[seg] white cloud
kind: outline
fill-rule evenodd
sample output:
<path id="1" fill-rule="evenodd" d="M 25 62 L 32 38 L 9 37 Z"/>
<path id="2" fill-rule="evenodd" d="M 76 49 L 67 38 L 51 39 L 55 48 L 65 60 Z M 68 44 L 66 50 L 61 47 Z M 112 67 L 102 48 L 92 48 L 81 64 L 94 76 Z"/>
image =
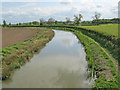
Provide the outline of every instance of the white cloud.
<path id="1" fill-rule="evenodd" d="M 65 7 L 60 7 L 60 8 L 55 6 L 54 7 L 50 7 L 38 8 L 40 7 L 36 8 L 33 8 L 29 10 L 29 9 L 24 10 L 19 8 L 9 8 L 6 12 L 6 10 L 1 13 L 4 15 L 8 15 L 8 14 L 16 16 L 14 15 L 28 15 L 32 14 L 35 15 L 48 16 L 53 15 L 57 13 L 61 13 L 66 11 L 70 11 L 71 8 Z"/>
<path id="2" fill-rule="evenodd" d="M 19 7 L 20 8 L 25 8 L 23 7 L 27 8 L 25 7 L 31 7 L 36 5 L 38 3 L 35 2 L 31 2 L 33 3 L 27 3 Z"/>
<path id="3" fill-rule="evenodd" d="M 58 5 L 49 6 L 52 3 L 48 3 L 48 6 L 42 7 L 40 6 L 36 6 L 37 3 L 36 2 L 32 3 L 26 3 L 23 5 L 16 7 L 12 6 L 14 7 L 2 7 L 6 9 L 1 9 L 3 10 L 2 14 L 4 17 L 4 19 L 6 15 L 7 16 L 18 17 L 18 18 L 26 16 L 28 18 L 32 19 L 37 18 L 39 19 L 40 17 L 47 18 L 51 17 L 55 18 L 59 20 L 59 19 L 64 20 L 66 16 L 71 17 L 69 18 L 73 19 L 73 15 L 76 14 L 76 15 L 80 13 L 83 14 L 84 20 L 91 20 L 93 15 L 94 15 L 95 12 L 98 12 L 102 14 L 102 18 L 112 18 L 117 17 L 118 13 L 117 15 L 118 7 L 118 1 L 120 0 L 111 0 L 107 1 L 101 0 L 97 1 L 99 0 L 59 0 L 58 4 L 59 3 L 61 3 L 65 5 L 57 6 Z M 2 1 L 6 1 L 8 0 L 4 0 Z M 53 0 L 50 2 L 54 1 L 56 0 Z M 13 1 L 15 0 L 11 0 Z M 75 3 L 76 2 L 78 3 Z"/>
<path id="4" fill-rule="evenodd" d="M 7 12 L 5 11 L 2 12 L 3 17 L 5 15 L 14 15 L 12 16 L 21 15 L 26 15 L 30 14 L 24 11 L 16 11 L 9 9 Z"/>
<path id="5" fill-rule="evenodd" d="M 57 2 L 59 0 L 43 0 L 45 1 L 41 0 L 2 0 L 2 2 Z"/>
<path id="6" fill-rule="evenodd" d="M 73 46 L 74 42 L 74 39 L 72 38 L 63 38 L 62 42 L 61 40 L 61 45 L 63 45 L 63 46 L 68 48 L 72 46 Z"/>
<path id="7" fill-rule="evenodd" d="M 49 16 L 55 14 L 59 12 L 60 13 L 61 11 L 61 13 L 65 11 L 69 11 L 70 9 L 71 8 L 63 7 L 58 7 L 54 6 L 56 7 L 52 7 L 38 8 L 33 8 L 35 9 L 31 10 L 32 12 L 36 14 L 40 14 L 45 16 Z M 35 12 L 33 12 L 33 11 L 34 11 Z"/>
<path id="8" fill-rule="evenodd" d="M 72 0 L 60 0 L 58 1 L 62 4 L 72 4 Z"/>

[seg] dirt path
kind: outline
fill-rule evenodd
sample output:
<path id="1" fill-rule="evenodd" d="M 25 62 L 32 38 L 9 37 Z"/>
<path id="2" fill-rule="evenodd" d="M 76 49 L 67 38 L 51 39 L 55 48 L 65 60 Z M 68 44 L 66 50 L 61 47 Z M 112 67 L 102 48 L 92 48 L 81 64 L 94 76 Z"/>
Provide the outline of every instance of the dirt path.
<path id="1" fill-rule="evenodd" d="M 118 69 L 118 64 L 113 58 L 104 48 L 100 46 L 100 44 L 93 39 L 89 37 L 92 41 L 94 41 L 97 45 L 101 47 L 101 48 L 111 60 L 113 63 L 117 71 Z"/>
<path id="2" fill-rule="evenodd" d="M 2 29 L 2 48 L 4 48 L 8 46 L 13 45 L 17 43 L 19 43 L 29 39 L 36 35 L 38 31 L 37 29 L 25 28 L 15 28 L 17 29 L 13 28 L 15 29 L 12 28 L 10 29 Z"/>

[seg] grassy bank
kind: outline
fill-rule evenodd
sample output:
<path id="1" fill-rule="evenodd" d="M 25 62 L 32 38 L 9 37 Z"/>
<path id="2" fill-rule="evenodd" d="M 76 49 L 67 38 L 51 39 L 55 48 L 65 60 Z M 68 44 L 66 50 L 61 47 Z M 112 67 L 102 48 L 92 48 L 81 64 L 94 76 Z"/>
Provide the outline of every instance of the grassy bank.
<path id="1" fill-rule="evenodd" d="M 46 44 L 47 43 L 53 38 L 54 34 L 54 32 L 52 30 L 48 29 L 44 29 L 42 30 L 38 30 L 37 35 L 32 38 L 21 43 L 10 46 L 5 48 L 0 51 L 0 53 L 2 56 L 2 80 L 8 79 L 11 76 L 15 69 L 19 68 L 23 65 L 30 60 L 35 53 L 39 53 L 39 52 Z"/>
<path id="2" fill-rule="evenodd" d="M 75 31 L 76 36 L 77 35 L 81 42 L 85 47 L 87 55 L 87 59 L 89 63 L 88 66 L 89 69 L 90 67 L 90 77 L 93 71 L 94 76 L 96 75 L 95 84 L 92 86 L 95 88 L 118 88 L 117 83 L 118 85 L 118 78 L 117 74 L 118 74 L 116 69 L 113 63 L 109 57 L 107 55 L 101 48 L 99 45 L 98 45 L 92 40 L 91 39 L 80 32 L 79 31 Z"/>
<path id="3" fill-rule="evenodd" d="M 88 67 L 90 71 L 89 75 L 87 76 L 90 77 L 92 76 L 93 73 L 93 75 L 95 79 L 96 77 L 95 82 L 93 86 L 95 88 L 118 88 L 118 77 L 117 68 L 116 70 L 115 66 L 109 57 L 104 51 L 101 47 L 100 45 L 96 44 L 96 42 L 90 38 L 79 31 L 74 29 L 67 28 L 57 27 L 52 27 L 50 28 L 56 29 L 68 31 L 70 31 L 74 32 L 75 35 L 79 38 L 81 43 L 85 46 L 85 48 L 87 55 L 86 57 L 88 62 L 89 62 Z"/>

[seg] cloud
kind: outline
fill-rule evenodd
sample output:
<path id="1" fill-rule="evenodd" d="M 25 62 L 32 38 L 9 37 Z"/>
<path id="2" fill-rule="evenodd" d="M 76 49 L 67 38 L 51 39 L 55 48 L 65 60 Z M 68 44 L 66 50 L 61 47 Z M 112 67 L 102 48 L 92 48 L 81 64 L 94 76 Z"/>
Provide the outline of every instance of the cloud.
<path id="1" fill-rule="evenodd" d="M 18 11 L 10 10 L 10 8 L 7 12 L 5 11 L 2 12 L 3 17 L 5 15 L 14 15 L 12 16 L 21 15 L 26 15 L 30 14 L 24 11 Z"/>
<path id="2" fill-rule="evenodd" d="M 67 48 L 68 48 L 73 46 L 75 42 L 74 41 L 75 36 L 72 35 L 72 33 L 68 33 L 68 32 L 66 33 L 66 32 L 63 35 L 62 32 L 56 33 L 55 39 L 60 42 L 60 45 L 61 45 Z M 56 36 L 58 36 L 57 38 Z M 62 37 L 61 36 L 62 35 Z M 60 37 L 60 38 L 59 38 Z"/>
<path id="3" fill-rule="evenodd" d="M 68 4 L 72 4 L 72 0 L 59 0 L 60 4 L 66 4 L 64 5 Z"/>
<path id="4" fill-rule="evenodd" d="M 69 38 L 65 38 L 61 41 L 61 45 L 63 45 L 63 46 L 68 48 L 69 47 L 73 46 L 74 42 L 74 40 Z"/>
<path id="5" fill-rule="evenodd" d="M 36 15 L 41 14 L 41 16 L 49 16 L 54 15 L 58 13 L 61 13 L 66 12 L 70 10 L 70 8 L 66 7 L 59 7 L 53 6 L 55 7 L 51 7 L 37 8 L 33 8 L 35 9 L 31 10 L 31 13 L 36 14 Z M 34 11 L 34 12 L 33 13 L 33 11 Z"/>
<path id="6" fill-rule="evenodd" d="M 41 0 L 2 0 L 2 2 L 57 2 L 59 0 L 43 0 L 45 1 Z"/>
<path id="7" fill-rule="evenodd" d="M 23 5 L 22 5 L 18 8 L 23 8 L 35 6 L 37 3 L 36 2 L 32 3 L 34 2 L 30 3 L 27 3 Z"/>
<path id="8" fill-rule="evenodd" d="M 43 18 L 47 20 L 50 17 L 52 17 L 58 20 L 65 20 L 66 15 L 72 19 L 75 13 L 76 15 L 80 13 L 84 16 L 83 20 L 92 20 L 92 16 L 93 16 L 95 12 L 98 12 L 102 14 L 102 17 L 100 18 L 113 18 L 118 16 L 118 0 L 111 0 L 106 2 L 103 0 L 97 1 L 99 0 L 73 0 L 75 1 L 69 0 L 59 0 L 59 2 L 55 3 L 42 3 L 44 4 L 33 2 L 35 3 L 28 3 L 26 2 L 21 5 L 20 6 L 17 2 L 18 6 L 14 6 L 12 3 L 11 7 L 9 3 L 8 2 L 8 6 L 3 6 L 2 9 L 2 14 L 4 19 L 8 19 L 10 20 L 6 20 L 10 22 L 14 20 L 10 19 L 10 17 L 13 17 L 17 19 L 17 20 L 14 21 L 20 20 L 20 21 L 23 20 L 25 21 L 26 20 L 37 20 L 42 17 Z M 24 20 L 24 18 L 26 18 L 27 19 Z M 62 4 L 64 5 L 61 5 Z"/>
<path id="9" fill-rule="evenodd" d="M 97 8 L 102 8 L 102 5 L 96 5 Z"/>

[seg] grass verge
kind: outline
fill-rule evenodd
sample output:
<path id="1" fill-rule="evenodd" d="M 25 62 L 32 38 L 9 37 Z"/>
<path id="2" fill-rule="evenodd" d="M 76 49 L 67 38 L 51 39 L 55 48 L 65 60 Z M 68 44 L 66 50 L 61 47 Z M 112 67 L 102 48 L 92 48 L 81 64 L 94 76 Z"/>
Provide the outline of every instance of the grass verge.
<path id="1" fill-rule="evenodd" d="M 94 76 L 96 76 L 95 82 L 93 86 L 95 88 L 118 88 L 118 79 L 117 72 L 112 61 L 111 60 L 101 48 L 99 45 L 98 45 L 92 40 L 91 39 L 80 32 L 78 31 L 73 32 L 75 33 L 80 40 L 81 42 L 85 47 L 86 53 L 87 53 L 87 57 L 86 57 L 89 63 L 88 66 L 89 70 L 90 68 L 90 72 L 89 76 L 93 75 L 92 74 L 93 71 Z"/>

